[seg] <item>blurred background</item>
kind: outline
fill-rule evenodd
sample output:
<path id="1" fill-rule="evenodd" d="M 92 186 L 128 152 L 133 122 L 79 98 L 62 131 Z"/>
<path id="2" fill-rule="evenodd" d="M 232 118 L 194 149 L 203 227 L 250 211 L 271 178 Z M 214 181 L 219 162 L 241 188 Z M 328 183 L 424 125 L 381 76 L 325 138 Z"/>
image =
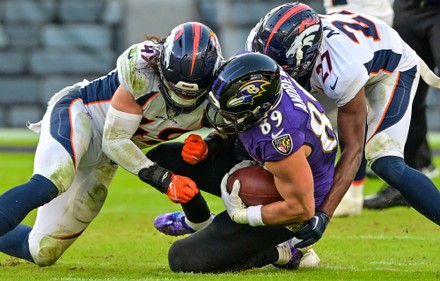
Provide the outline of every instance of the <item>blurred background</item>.
<path id="1" fill-rule="evenodd" d="M 52 95 L 66 86 L 73 84 L 84 79 L 92 80 L 107 73 L 115 67 L 118 55 L 132 44 L 143 41 L 145 34 L 152 35 L 167 36 L 170 30 L 182 22 L 191 21 L 200 21 L 208 25 L 217 33 L 226 58 L 242 50 L 248 33 L 258 20 L 274 7 L 286 2 L 275 0 L 0 0 L 0 128 L 25 128 L 27 121 L 35 122 L 41 119 L 46 108 L 47 102 Z M 440 93 L 431 89 L 428 98 L 428 126 L 431 131 L 440 131 Z M 325 13 L 321 0 L 303 1 L 320 13 Z"/>

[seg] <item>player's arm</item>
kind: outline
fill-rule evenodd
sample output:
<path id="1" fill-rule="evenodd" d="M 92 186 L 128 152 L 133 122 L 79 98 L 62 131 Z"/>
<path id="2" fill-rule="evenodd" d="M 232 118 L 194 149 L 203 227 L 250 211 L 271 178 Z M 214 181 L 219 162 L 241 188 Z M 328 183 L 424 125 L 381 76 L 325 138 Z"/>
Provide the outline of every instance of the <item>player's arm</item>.
<path id="1" fill-rule="evenodd" d="M 315 214 L 314 188 L 314 184 L 312 172 L 306 157 L 311 153 L 311 148 L 305 144 L 301 148 L 291 155 L 279 161 L 274 161 L 266 162 L 265 166 L 274 176 L 274 181 L 278 191 L 284 200 L 271 203 L 263 206 L 261 211 L 264 224 L 268 225 L 283 224 L 289 224 L 308 221 Z"/>
<path id="2" fill-rule="evenodd" d="M 339 141 L 341 154 L 335 168 L 334 182 L 328 194 L 320 208 L 320 210 L 324 212 L 331 218 L 336 208 L 348 189 L 355 176 L 361 162 L 363 150 L 365 134 L 365 128 L 367 112 L 367 107 L 364 88 L 362 87 L 353 99 L 343 106 L 339 107 L 337 119 Z"/>
<path id="3" fill-rule="evenodd" d="M 284 199 L 283 201 L 279 201 L 264 205 L 245 207 L 239 195 L 240 185 L 240 181 L 236 180 L 233 185 L 231 192 L 227 192 L 227 186 L 228 173 L 223 179 L 221 185 L 222 198 L 229 215 L 233 221 L 242 224 L 248 224 L 252 226 L 289 224 L 298 223 L 300 227 L 314 215 L 315 202 L 314 201 L 314 186 L 312 172 L 307 160 L 307 156 L 312 150 L 307 146 L 303 146 L 294 153 L 281 161 L 266 162 L 265 165 L 269 172 L 273 173 L 277 190 Z M 230 174 L 235 170 L 249 165 L 251 161 L 244 161 L 231 168 Z"/>
<path id="4" fill-rule="evenodd" d="M 110 107 L 108 111 L 104 128 L 102 147 L 107 156 L 125 169 L 139 176 L 141 180 L 149 184 L 163 193 L 167 194 L 171 201 L 178 203 L 186 203 L 198 193 L 197 185 L 189 178 L 176 175 L 169 171 L 159 166 L 146 157 L 142 151 L 131 139 L 134 134 L 137 130 L 141 121 L 143 111 L 141 106 L 137 104 L 132 94 L 123 87 L 119 86 L 112 99 Z"/>
<path id="5" fill-rule="evenodd" d="M 103 141 L 102 145 L 104 153 L 116 163 L 128 171 L 137 175 L 140 169 L 150 166 L 153 164 L 135 144 L 131 139 L 138 128 L 142 118 L 142 109 L 140 105 L 136 103 L 134 96 L 122 86 L 119 86 L 112 98 L 104 126 Z"/>

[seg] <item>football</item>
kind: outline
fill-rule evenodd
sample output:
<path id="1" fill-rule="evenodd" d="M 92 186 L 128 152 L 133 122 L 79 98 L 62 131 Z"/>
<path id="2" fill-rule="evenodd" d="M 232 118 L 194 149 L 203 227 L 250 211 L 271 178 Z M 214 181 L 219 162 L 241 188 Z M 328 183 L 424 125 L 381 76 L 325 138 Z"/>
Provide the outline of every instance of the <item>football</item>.
<path id="1" fill-rule="evenodd" d="M 228 192 L 231 192 L 234 181 L 238 179 L 241 184 L 239 195 L 245 205 L 250 206 L 265 205 L 275 201 L 281 201 L 283 199 L 276 188 L 272 174 L 260 166 L 248 166 L 232 173 L 229 177 L 227 183 L 227 188 Z"/>

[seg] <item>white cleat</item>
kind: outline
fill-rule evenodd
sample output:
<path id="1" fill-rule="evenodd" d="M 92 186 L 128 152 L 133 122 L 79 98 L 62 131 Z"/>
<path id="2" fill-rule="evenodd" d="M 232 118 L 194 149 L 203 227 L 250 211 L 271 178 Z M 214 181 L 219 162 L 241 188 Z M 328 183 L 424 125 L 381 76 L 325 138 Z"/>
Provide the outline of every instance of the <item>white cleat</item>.
<path id="1" fill-rule="evenodd" d="M 363 188 L 364 184 L 355 184 L 353 183 L 350 187 L 345 195 L 334 212 L 333 217 L 341 217 L 358 216 L 361 214 L 363 206 Z"/>
<path id="2" fill-rule="evenodd" d="M 299 268 L 314 268 L 318 267 L 320 263 L 320 259 L 319 257 L 314 250 L 312 246 L 310 246 L 308 247 L 299 249 L 302 253 L 303 251 L 303 256 L 300 261 L 299 266 Z"/>

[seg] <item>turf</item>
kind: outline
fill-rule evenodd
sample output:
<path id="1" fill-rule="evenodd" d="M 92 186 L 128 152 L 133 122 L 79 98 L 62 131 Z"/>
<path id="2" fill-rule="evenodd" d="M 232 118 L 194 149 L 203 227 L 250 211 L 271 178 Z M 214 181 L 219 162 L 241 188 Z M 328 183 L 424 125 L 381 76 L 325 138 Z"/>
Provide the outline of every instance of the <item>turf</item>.
<path id="1" fill-rule="evenodd" d="M 179 206 L 174 204 L 155 190 L 146 186 L 134 176 L 120 169 L 110 188 L 108 198 L 101 212 L 79 239 L 69 248 L 56 264 L 50 267 L 40 268 L 32 264 L 0 253 L 0 280 L 135 280 L 267 280 L 440 280 L 440 228 L 419 214 L 413 208 L 399 207 L 381 211 L 364 210 L 361 216 L 349 218 L 333 218 L 324 236 L 314 247 L 322 260 L 319 269 L 308 270 L 288 271 L 270 268 L 255 269 L 240 273 L 212 275 L 202 274 L 182 274 L 170 272 L 167 263 L 167 251 L 171 243 L 180 238 L 168 237 L 154 230 L 153 223 L 155 216 L 165 212 L 180 210 Z M 15 185 L 25 182 L 31 176 L 33 155 L 29 153 L 0 153 L 0 176 L 1 182 L 0 193 Z M 365 194 L 374 193 L 383 184 L 379 180 L 368 179 Z M 217 212 L 223 209 L 221 199 L 210 196 L 206 196 L 213 211 Z M 32 212 L 24 222 L 32 225 L 36 212 Z M 435 164 L 440 168 L 440 156 L 435 156 Z M 436 186 L 440 188 L 440 176 L 435 181 Z M 440 148 L 440 142 L 435 142 L 434 147 Z"/>

